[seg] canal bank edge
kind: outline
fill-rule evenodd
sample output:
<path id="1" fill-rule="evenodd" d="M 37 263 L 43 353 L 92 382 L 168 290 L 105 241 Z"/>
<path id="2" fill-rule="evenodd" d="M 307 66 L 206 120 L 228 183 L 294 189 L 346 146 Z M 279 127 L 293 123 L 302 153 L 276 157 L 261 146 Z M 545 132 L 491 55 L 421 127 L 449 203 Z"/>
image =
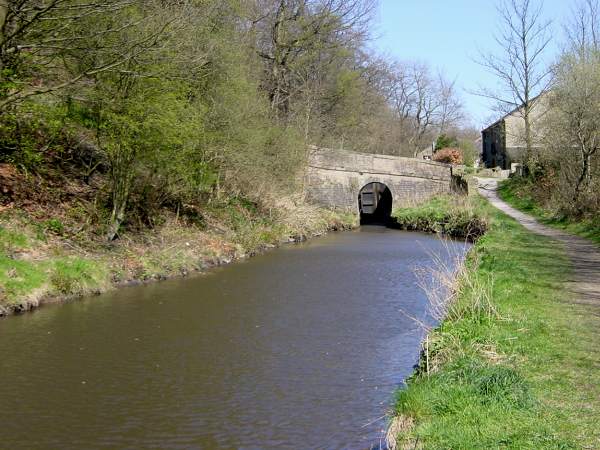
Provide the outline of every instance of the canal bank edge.
<path id="1" fill-rule="evenodd" d="M 600 433 L 596 425 L 600 420 L 600 374 L 594 369 L 599 363 L 600 339 L 594 331 L 600 324 L 600 316 L 590 313 L 589 307 L 575 304 L 566 283 L 572 272 L 572 266 L 561 243 L 528 231 L 514 220 L 494 208 L 482 198 L 477 198 L 478 211 L 489 218 L 489 230 L 473 247 L 467 259 L 467 269 L 456 282 L 456 298 L 452 313 L 429 335 L 429 355 L 424 354 L 419 368 L 398 393 L 388 432 L 388 447 L 392 449 L 419 448 L 600 448 Z M 429 373 L 424 369 L 426 356 L 429 360 Z"/>
<path id="2" fill-rule="evenodd" d="M 112 289 L 186 276 L 253 256 L 284 244 L 300 242 L 333 231 L 353 229 L 359 225 L 354 214 L 306 205 L 286 209 L 284 219 L 266 219 L 255 217 L 244 217 L 242 225 L 233 226 L 225 221 L 216 219 L 208 230 L 171 221 L 151 233 L 128 236 L 109 245 L 91 240 L 85 244 L 61 233 L 40 233 L 39 224 L 25 215 L 1 213 L 0 218 L 0 318 L 33 310 L 45 304 L 66 302 L 92 295 L 97 295 Z"/>

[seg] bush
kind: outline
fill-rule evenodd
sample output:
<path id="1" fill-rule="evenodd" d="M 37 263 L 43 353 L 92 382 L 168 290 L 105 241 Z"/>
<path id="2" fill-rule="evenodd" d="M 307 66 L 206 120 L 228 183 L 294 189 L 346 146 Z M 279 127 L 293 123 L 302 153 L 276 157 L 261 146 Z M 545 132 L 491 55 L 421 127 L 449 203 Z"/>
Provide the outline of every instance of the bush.
<path id="1" fill-rule="evenodd" d="M 463 156 L 461 150 L 457 148 L 444 148 L 435 152 L 433 156 L 433 160 L 439 162 L 455 165 L 462 164 L 463 160 Z"/>
<path id="2" fill-rule="evenodd" d="M 476 159 L 479 157 L 477 148 L 474 142 L 470 140 L 461 140 L 459 144 L 462 154 L 463 164 L 469 168 L 473 167 Z"/>

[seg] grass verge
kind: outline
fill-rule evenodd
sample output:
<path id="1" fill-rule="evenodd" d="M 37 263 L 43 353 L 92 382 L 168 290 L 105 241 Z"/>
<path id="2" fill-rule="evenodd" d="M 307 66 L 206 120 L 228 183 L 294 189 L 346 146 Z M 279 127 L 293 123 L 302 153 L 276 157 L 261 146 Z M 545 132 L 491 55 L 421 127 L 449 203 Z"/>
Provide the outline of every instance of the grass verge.
<path id="1" fill-rule="evenodd" d="M 125 233 L 121 239 L 109 244 L 92 233 L 81 233 L 59 216 L 41 222 L 21 210 L 0 212 L 0 316 L 30 310 L 49 300 L 65 299 L 106 291 L 116 284 L 163 279 L 186 274 L 255 254 L 286 242 L 303 240 L 332 230 L 350 228 L 356 225 L 355 215 L 342 212 L 337 212 L 302 204 L 290 204 L 280 209 L 278 214 L 267 215 L 249 205 L 228 203 L 205 210 L 203 216 L 204 222 L 200 224 L 185 222 L 169 217 L 156 229 Z"/>
<path id="2" fill-rule="evenodd" d="M 534 187 L 531 182 L 525 179 L 516 177 L 506 180 L 501 183 L 498 190 L 500 198 L 512 206 L 535 217 L 542 223 L 591 240 L 600 245 L 600 217 L 575 219 L 559 215 L 549 209 L 545 208 L 536 201 L 532 193 Z"/>
<path id="3" fill-rule="evenodd" d="M 561 244 L 532 233 L 479 198 L 473 201 L 477 212 L 489 220 L 489 231 L 476 242 L 456 283 L 455 296 L 447 310 L 447 318 L 428 336 L 428 372 L 422 363 L 405 388 L 398 391 L 389 436 L 390 443 L 397 448 L 450 448 L 454 449 L 497 448 L 534 449 L 600 448 L 600 370 L 600 339 L 596 332 L 600 323 L 599 317 L 580 306 L 569 303 L 569 294 L 563 287 L 571 268 Z"/>

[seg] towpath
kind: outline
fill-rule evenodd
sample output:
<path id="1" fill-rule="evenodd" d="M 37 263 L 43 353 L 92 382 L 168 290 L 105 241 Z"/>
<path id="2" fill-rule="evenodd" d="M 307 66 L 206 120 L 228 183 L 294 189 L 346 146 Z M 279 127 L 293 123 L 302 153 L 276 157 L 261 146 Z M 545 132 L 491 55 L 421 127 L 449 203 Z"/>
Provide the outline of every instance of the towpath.
<path id="1" fill-rule="evenodd" d="M 600 250 L 593 242 L 544 225 L 540 223 L 532 217 L 512 207 L 500 199 L 497 192 L 498 181 L 494 179 L 478 178 L 479 191 L 494 206 L 515 219 L 528 229 L 534 232 L 554 239 L 564 244 L 567 255 L 571 259 L 574 269 L 568 282 L 570 291 L 574 293 L 573 302 L 593 306 L 592 313 L 600 317 Z"/>

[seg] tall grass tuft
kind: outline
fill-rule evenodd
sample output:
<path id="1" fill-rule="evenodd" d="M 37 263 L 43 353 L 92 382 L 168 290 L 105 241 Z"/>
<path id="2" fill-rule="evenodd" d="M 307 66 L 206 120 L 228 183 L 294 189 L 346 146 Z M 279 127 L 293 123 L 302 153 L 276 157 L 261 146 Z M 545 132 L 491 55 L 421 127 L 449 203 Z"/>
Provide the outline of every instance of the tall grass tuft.
<path id="1" fill-rule="evenodd" d="M 426 319 L 418 319 L 403 310 L 399 310 L 416 323 L 423 331 L 425 335 L 422 351 L 422 357 L 417 370 L 428 375 L 436 370 L 443 364 L 446 359 L 445 355 L 454 351 L 459 345 L 454 335 L 447 335 L 443 333 L 443 320 L 468 321 L 474 323 L 485 323 L 501 317 L 492 301 L 493 281 L 491 276 L 484 280 L 477 276 L 475 270 L 478 264 L 478 260 L 472 257 L 467 265 L 464 254 L 458 252 L 448 241 L 444 240 L 443 250 L 439 253 L 430 252 L 431 264 L 427 266 L 414 268 L 418 284 L 425 294 L 427 303 L 426 308 Z M 439 328 L 438 334 L 432 332 Z"/>

